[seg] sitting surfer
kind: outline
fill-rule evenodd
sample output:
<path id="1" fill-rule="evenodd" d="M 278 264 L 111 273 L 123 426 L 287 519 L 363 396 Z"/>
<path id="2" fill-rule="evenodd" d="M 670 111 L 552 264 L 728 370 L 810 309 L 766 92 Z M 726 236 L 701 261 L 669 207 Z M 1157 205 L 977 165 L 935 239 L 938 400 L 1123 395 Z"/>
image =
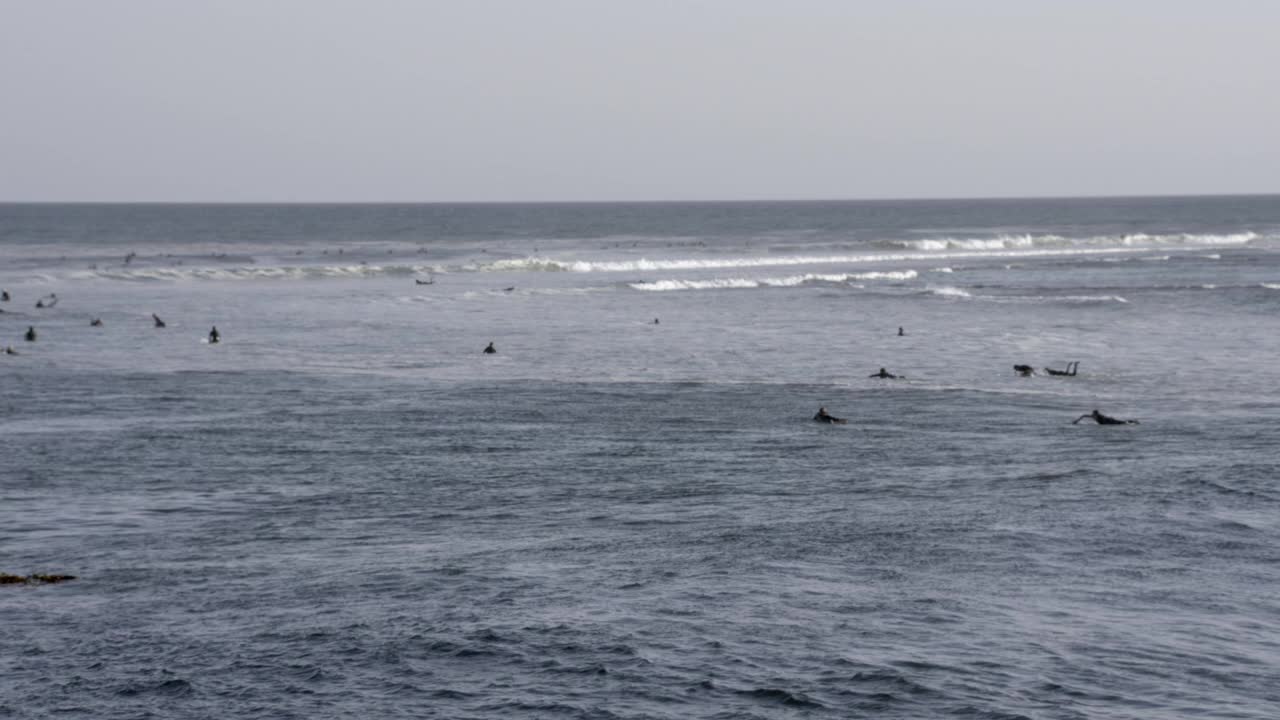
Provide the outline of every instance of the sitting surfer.
<path id="1" fill-rule="evenodd" d="M 0 291 L 0 301 L 7 302 L 11 301 L 11 296 L 7 290 L 2 290 L 4 291 Z"/>
<path id="2" fill-rule="evenodd" d="M 99 327 L 103 326 L 103 321 L 99 318 L 94 318 L 90 323 L 90 327 Z"/>
<path id="3" fill-rule="evenodd" d="M 1024 364 L 1014 364 L 1013 369 L 1020 375 L 1025 377 L 1034 375 L 1035 371 L 1032 366 Z"/>
<path id="4" fill-rule="evenodd" d="M 27 330 L 24 335 L 25 341 L 30 342 L 35 342 L 37 339 L 37 334 L 33 326 L 29 326 Z"/>
<path id="5" fill-rule="evenodd" d="M 1074 420 L 1071 424 L 1076 424 L 1085 419 L 1090 418 L 1100 425 L 1112 425 L 1139 424 L 1138 420 L 1123 420 L 1104 415 L 1099 410 L 1095 409 L 1090 413 L 1085 414 Z"/>
<path id="6" fill-rule="evenodd" d="M 1056 370 L 1045 366 L 1045 370 L 1049 375 L 1058 376 L 1076 376 L 1079 363 L 1077 360 L 1073 362 L 1069 362 L 1064 370 Z"/>
<path id="7" fill-rule="evenodd" d="M 156 328 L 165 328 L 166 326 L 165 322 L 157 315 L 153 313 L 152 315 L 154 322 Z"/>
<path id="8" fill-rule="evenodd" d="M 209 344 L 215 344 L 220 342 L 220 334 L 216 327 L 217 326 L 213 326 L 208 336 L 208 340 Z"/>
<path id="9" fill-rule="evenodd" d="M 483 353 L 488 354 L 495 354 L 496 350 L 492 341 L 484 348 Z"/>
<path id="10" fill-rule="evenodd" d="M 897 335 L 900 336 L 904 336 L 905 334 L 904 329 L 901 325 L 900 327 L 899 325 Z"/>
<path id="11" fill-rule="evenodd" d="M 836 424 L 846 424 L 848 419 L 838 418 L 829 414 L 824 407 L 820 407 L 818 411 L 813 418 L 814 421 Z"/>
<path id="12" fill-rule="evenodd" d="M 874 373 L 868 377 L 872 378 L 893 379 L 905 378 L 905 376 L 896 375 L 888 372 L 883 366 L 877 373 Z"/>

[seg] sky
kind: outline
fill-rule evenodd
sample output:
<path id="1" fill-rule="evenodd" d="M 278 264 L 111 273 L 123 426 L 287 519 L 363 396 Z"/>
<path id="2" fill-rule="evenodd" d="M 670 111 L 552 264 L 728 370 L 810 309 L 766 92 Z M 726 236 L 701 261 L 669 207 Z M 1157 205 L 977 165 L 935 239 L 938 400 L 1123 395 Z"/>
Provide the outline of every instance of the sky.
<path id="1" fill-rule="evenodd" d="M 1280 193 L 1280 3 L 1256 0 L 189 0 L 0 0 L 0 201 L 416 202 L 945 198 Z"/>

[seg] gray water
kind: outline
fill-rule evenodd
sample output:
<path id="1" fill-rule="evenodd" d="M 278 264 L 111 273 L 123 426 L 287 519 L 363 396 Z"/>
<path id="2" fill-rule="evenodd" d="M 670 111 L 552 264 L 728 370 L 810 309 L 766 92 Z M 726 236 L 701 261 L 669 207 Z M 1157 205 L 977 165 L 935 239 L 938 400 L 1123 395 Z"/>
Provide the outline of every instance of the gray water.
<path id="1" fill-rule="evenodd" d="M 1280 716 L 1276 414 L 1280 406 L 1280 197 L 860 203 L 385 206 L 0 206 L 0 285 L 13 295 L 0 317 L 0 390 L 0 572 L 76 574 L 67 584 L 0 587 L 0 717 L 885 718 L 1271 718 Z M 1070 424 L 1093 407 L 1140 425 Z M 850 424 L 829 426 L 809 419 L 821 404 Z M 1018 378 L 1013 363 L 1033 364 L 1038 375 Z M 1075 360 L 1079 376 L 1046 375 Z M 906 379 L 867 378 L 881 366 Z"/>

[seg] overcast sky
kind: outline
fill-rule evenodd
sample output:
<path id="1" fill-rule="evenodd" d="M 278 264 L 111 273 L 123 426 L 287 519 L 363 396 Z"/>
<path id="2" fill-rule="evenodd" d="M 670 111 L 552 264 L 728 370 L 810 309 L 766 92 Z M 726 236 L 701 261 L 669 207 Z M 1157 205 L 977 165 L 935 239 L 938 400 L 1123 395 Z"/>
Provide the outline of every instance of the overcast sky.
<path id="1" fill-rule="evenodd" d="M 414 201 L 879 198 L 1280 192 L 1280 2 L 1235 0 L 0 0 L 0 200 L 183 201 Z"/>

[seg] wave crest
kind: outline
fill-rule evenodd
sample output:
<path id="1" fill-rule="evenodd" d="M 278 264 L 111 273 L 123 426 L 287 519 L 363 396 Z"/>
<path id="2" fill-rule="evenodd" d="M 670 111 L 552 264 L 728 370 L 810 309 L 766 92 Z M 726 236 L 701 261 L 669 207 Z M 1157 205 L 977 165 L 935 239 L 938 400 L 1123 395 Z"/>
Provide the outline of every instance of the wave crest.
<path id="1" fill-rule="evenodd" d="M 748 289 L 764 287 L 793 287 L 815 283 L 838 284 L 864 280 L 879 280 L 904 281 L 916 278 L 918 274 L 915 270 L 835 274 L 808 274 L 779 277 L 751 278 L 725 278 L 698 280 L 685 280 L 669 279 L 628 283 L 629 288 L 645 291 L 663 291 L 725 289 Z"/>

